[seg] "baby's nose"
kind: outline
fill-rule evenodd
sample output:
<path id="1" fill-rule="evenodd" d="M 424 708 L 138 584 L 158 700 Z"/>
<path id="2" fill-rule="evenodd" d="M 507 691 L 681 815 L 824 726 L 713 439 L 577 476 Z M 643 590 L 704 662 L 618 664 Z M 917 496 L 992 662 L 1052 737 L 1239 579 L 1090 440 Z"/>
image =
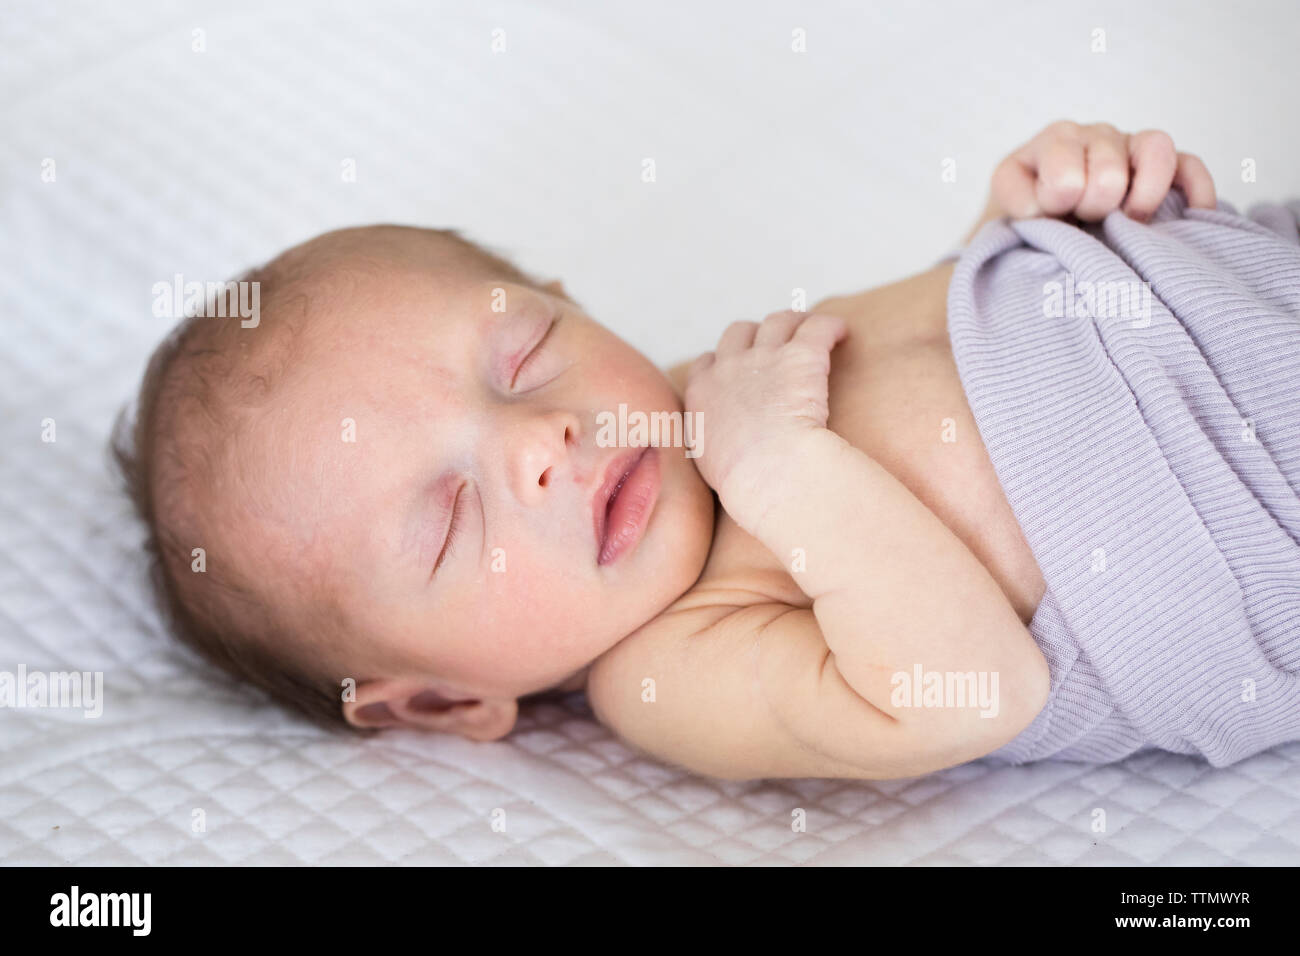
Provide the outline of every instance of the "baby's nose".
<path id="1" fill-rule="evenodd" d="M 517 497 L 526 504 L 537 503 L 549 497 L 548 491 L 555 483 L 575 479 L 575 453 L 579 447 L 580 431 L 580 420 L 573 414 L 561 412 L 550 412 L 535 417 L 512 431 L 512 441 L 516 446 L 507 449 L 511 482 Z"/>

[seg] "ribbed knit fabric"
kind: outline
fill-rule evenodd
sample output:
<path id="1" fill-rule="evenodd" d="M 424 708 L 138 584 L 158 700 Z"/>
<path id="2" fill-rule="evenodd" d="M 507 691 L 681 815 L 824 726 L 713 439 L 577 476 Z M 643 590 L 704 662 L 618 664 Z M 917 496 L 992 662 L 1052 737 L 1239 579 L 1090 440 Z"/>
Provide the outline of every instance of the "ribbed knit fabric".
<path id="1" fill-rule="evenodd" d="M 971 243 L 955 267 L 949 294 L 949 333 L 964 389 L 1002 486 L 1046 579 L 1047 593 L 1029 628 L 1051 666 L 1050 700 L 1030 726 L 991 757 L 1016 763 L 1047 758 L 1108 762 L 1148 748 L 1200 755 L 1220 767 L 1282 742 L 1300 739 L 1300 233 L 1300 203 L 1256 207 L 1243 217 L 1225 203 L 1213 211 L 1187 209 L 1183 194 L 1174 190 L 1148 225 L 1113 212 L 1098 226 L 1082 229 L 1053 219 L 989 223 Z M 1149 312 L 1102 297 L 1088 305 L 1083 289 L 1142 288 L 1150 287 Z"/>

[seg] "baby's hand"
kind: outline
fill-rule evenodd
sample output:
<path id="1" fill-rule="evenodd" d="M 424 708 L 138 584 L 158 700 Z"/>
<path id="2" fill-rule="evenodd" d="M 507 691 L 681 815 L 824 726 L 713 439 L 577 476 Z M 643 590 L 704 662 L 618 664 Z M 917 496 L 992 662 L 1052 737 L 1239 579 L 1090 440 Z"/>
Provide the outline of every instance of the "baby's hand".
<path id="1" fill-rule="evenodd" d="M 1192 208 L 1216 208 L 1215 185 L 1204 163 L 1193 154 L 1176 152 L 1169 134 L 1154 129 L 1127 135 L 1104 123 L 1083 126 L 1067 121 L 1053 123 L 999 164 L 993 176 L 991 203 L 1003 214 L 1015 218 L 1073 215 L 1082 221 L 1098 221 L 1119 207 L 1131 218 L 1145 221 L 1153 214 L 1174 184 L 1182 188 Z"/>
<path id="2" fill-rule="evenodd" d="M 775 456 L 788 455 L 797 435 L 826 427 L 828 415 L 828 379 L 831 351 L 848 332 L 843 320 L 834 316 L 786 311 L 770 315 L 761 323 L 735 322 L 725 330 L 715 351 L 701 356 L 690 368 L 684 397 L 687 410 L 702 413 L 703 445 L 696 463 L 704 479 L 719 493 L 725 507 L 743 526 L 747 523 L 736 511 L 743 511 L 750 487 L 771 471 Z"/>

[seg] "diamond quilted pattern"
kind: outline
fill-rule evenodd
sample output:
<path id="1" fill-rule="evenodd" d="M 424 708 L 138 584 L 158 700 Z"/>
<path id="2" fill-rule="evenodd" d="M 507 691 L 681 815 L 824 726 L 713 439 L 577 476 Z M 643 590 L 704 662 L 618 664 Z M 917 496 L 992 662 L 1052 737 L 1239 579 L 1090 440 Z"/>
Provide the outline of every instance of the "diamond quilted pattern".
<path id="1" fill-rule="evenodd" d="M 834 190 L 810 191 L 795 211 L 762 157 L 781 122 L 798 134 L 809 109 L 848 117 L 862 96 L 846 70 L 863 59 L 838 45 L 879 31 L 866 11 L 859 32 L 834 30 L 814 12 L 749 8 L 697 14 L 696 30 L 650 26 L 598 5 L 563 4 L 548 11 L 518 1 L 458 12 L 397 3 L 324 8 L 305 3 L 98 3 L 10 4 L 1 23 L 0 298 L 6 329 L 0 368 L 0 669 L 104 671 L 106 708 L 98 720 L 43 710 L 0 710 L 0 861 L 11 864 L 501 864 L 1293 864 L 1300 860 L 1300 745 L 1289 745 L 1220 771 L 1180 756 L 1145 753 L 1108 768 L 1051 763 L 1015 769 L 976 763 L 915 781 L 708 781 L 638 757 L 594 721 L 580 694 L 527 708 L 513 737 L 489 746 L 396 733 L 368 742 L 337 738 L 289 717 L 205 666 L 166 637 L 144 588 L 139 531 L 104 469 L 107 429 L 168 323 L 150 316 L 151 284 L 176 274 L 228 276 L 308 234 L 361 219 L 468 225 L 481 237 L 511 237 L 525 267 L 573 269 L 593 308 L 661 363 L 706 346 L 738 303 L 733 289 L 698 270 L 697 250 L 765 232 L 767 211 L 819 228 L 847 212 L 869 220 L 881 211 Z M 934 257 L 934 241 L 902 239 L 863 269 L 861 250 L 848 248 L 834 260 L 782 246 L 771 261 L 793 262 L 742 298 L 757 313 L 796 285 L 862 287 Z M 845 122 L 818 157 L 824 182 L 858 182 L 862 155 L 877 174 L 926 192 L 915 171 L 933 158 L 887 154 Z M 792 18 L 808 16 L 815 41 L 842 54 L 791 68 L 748 51 L 785 46 Z M 1282 115 L 1285 86 L 1241 68 L 1258 114 Z M 693 216 L 690 243 L 661 242 L 655 269 L 643 269 L 643 236 L 674 237 L 690 209 L 711 209 L 718 225 Z M 952 130 L 948 105 L 908 100 L 918 125 Z M 698 85 L 691 77 L 719 55 L 733 65 L 734 83 Z M 655 154 L 663 176 L 656 194 L 635 182 L 641 157 Z M 761 122 L 734 93 L 747 81 L 765 92 Z M 507 28 L 512 54 L 492 59 L 487 40 L 496 25 Z M 1234 27 L 1194 15 L 1186 33 L 1218 36 Z M 982 188 L 965 180 L 951 194 L 973 215 Z M 339 162 L 356 158 L 358 182 L 340 184 Z M 190 51 L 193 29 L 206 30 L 207 52 Z M 57 160 L 56 182 L 39 178 L 46 156 Z M 41 442 L 43 419 L 57 422 L 57 442 Z M 745 253 L 729 275 L 757 276 Z M 1272 184 L 1275 195 L 1298 192 L 1296 180 Z M 962 36 L 997 42 L 975 23 Z M 888 61 L 906 80 L 909 63 Z"/>

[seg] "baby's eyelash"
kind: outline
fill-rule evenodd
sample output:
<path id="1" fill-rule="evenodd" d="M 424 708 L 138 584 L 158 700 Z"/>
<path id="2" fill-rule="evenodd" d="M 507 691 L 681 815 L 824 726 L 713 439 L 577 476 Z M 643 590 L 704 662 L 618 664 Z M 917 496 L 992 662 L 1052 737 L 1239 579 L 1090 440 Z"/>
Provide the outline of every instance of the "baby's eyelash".
<path id="1" fill-rule="evenodd" d="M 510 386 L 512 391 L 515 387 L 516 381 L 524 370 L 542 350 L 546 344 L 552 332 L 561 320 L 558 315 L 548 327 L 541 338 L 516 369 L 511 379 Z"/>
<path id="2" fill-rule="evenodd" d="M 453 552 L 455 543 L 459 535 L 461 501 L 466 485 L 462 484 L 458 490 L 452 506 L 452 515 L 447 534 L 441 551 L 436 560 L 430 575 L 435 575 L 446 559 Z"/>

